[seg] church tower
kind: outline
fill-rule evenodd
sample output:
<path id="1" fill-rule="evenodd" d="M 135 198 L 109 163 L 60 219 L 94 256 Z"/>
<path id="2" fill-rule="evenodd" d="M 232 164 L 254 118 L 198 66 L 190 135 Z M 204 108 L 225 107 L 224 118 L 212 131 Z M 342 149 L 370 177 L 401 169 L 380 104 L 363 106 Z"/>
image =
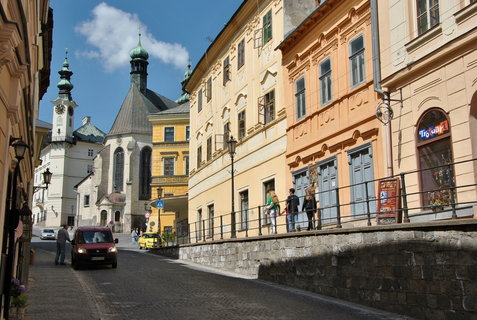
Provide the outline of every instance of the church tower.
<path id="1" fill-rule="evenodd" d="M 139 33 L 139 38 L 138 45 L 130 51 L 129 56 L 130 54 L 131 60 L 130 59 L 131 66 L 130 77 L 131 85 L 135 85 L 141 93 L 145 93 L 147 89 L 147 80 L 148 52 L 141 46 L 140 35 Z"/>
<path id="2" fill-rule="evenodd" d="M 71 91 L 74 88 L 70 80 L 73 73 L 69 68 L 69 64 L 67 58 L 67 49 L 66 51 L 62 69 L 58 72 L 60 75 L 60 80 L 57 85 L 59 89 L 58 97 L 52 102 L 54 106 L 53 117 L 52 142 L 64 142 L 73 143 L 73 138 L 74 114 L 74 110 L 77 106 L 75 102 L 72 100 Z"/>

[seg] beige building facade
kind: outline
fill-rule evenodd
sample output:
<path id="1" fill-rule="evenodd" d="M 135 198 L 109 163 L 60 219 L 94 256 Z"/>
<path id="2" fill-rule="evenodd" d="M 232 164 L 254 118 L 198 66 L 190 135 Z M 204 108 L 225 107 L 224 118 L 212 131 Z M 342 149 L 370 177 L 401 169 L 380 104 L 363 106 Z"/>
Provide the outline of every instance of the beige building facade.
<path id="1" fill-rule="evenodd" d="M 379 1 L 379 39 L 382 76 L 381 85 L 396 101 L 391 104 L 395 118 L 391 121 L 393 168 L 395 174 L 418 169 L 426 171 L 406 176 L 407 193 L 414 193 L 408 199 L 410 208 L 430 209 L 436 202 L 448 207 L 452 201 L 450 187 L 457 187 L 454 201 L 458 203 L 467 202 L 475 204 L 476 196 L 475 188 L 477 163 L 471 160 L 477 156 L 477 1 L 462 0 L 399 0 L 397 1 Z M 457 212 L 459 216 L 473 215 L 470 206 Z M 450 163 L 468 161 L 447 167 L 441 167 Z"/>
<path id="2" fill-rule="evenodd" d="M 202 57 L 186 85 L 186 89 L 190 94 L 190 135 L 189 222 L 192 242 L 221 238 L 238 237 L 269 233 L 268 220 L 257 208 L 266 203 L 266 190 L 275 189 L 281 201 L 286 197 L 285 187 L 288 179 L 285 172 L 286 130 L 286 114 L 282 97 L 283 87 L 280 51 L 275 50 L 283 38 L 283 4 L 281 0 L 265 1 L 244 1 Z M 234 157 L 234 171 L 231 170 L 231 160 L 227 142 L 232 136 L 237 142 Z M 232 224 L 231 211 L 235 212 L 235 224 Z M 234 186 L 232 189 L 232 172 L 234 177 Z"/>
<path id="3" fill-rule="evenodd" d="M 382 178 L 386 172 L 383 142 L 383 124 L 376 118 L 375 109 L 379 101 L 373 85 L 371 18 L 370 2 L 362 0 L 330 1 L 305 1 L 310 9 L 307 16 L 287 4 L 285 12 L 285 21 L 296 21 L 289 25 L 291 31 L 285 30 L 287 35 L 279 47 L 283 55 L 284 89 L 284 101 L 287 117 L 287 150 L 286 155 L 287 187 L 293 187 L 300 200 L 300 212 L 306 189 L 310 189 L 315 193 L 321 212 L 320 220 L 314 225 L 337 225 L 340 216 L 343 222 L 347 220 L 357 225 L 366 218 L 369 210 L 372 214 L 376 209 L 376 179 Z M 302 211 L 297 217 L 302 228 L 308 227 L 308 217 Z M 366 208 L 366 194 L 371 201 L 369 209 Z M 338 205 L 343 205 L 341 210 L 338 214 Z"/>

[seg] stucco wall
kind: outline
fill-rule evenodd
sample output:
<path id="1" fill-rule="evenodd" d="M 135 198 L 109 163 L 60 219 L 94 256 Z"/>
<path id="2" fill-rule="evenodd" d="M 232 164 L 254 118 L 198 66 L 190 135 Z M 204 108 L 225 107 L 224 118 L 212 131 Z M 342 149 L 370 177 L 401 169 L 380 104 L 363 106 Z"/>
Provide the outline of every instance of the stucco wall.
<path id="1" fill-rule="evenodd" d="M 220 241 L 206 244 L 159 249 L 156 253 L 174 255 L 180 259 L 189 261 L 299 288 L 419 318 L 443 319 L 451 317 L 470 319 L 477 310 L 477 219 L 420 224 L 370 227 L 365 229 L 327 230 L 292 235 Z"/>

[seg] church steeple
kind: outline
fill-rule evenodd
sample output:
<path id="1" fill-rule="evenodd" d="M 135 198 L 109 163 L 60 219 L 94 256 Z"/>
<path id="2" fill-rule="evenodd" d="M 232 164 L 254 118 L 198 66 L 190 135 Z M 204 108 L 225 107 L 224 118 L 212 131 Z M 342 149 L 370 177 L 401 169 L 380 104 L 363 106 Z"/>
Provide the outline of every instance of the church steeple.
<path id="1" fill-rule="evenodd" d="M 58 98 L 63 98 L 61 99 L 71 101 L 72 99 L 71 95 L 71 91 L 74 87 L 70 80 L 73 73 L 69 68 L 68 57 L 67 58 L 68 50 L 69 49 L 65 49 L 65 60 L 64 60 L 62 69 L 58 72 L 60 75 L 60 80 L 57 85 L 59 89 L 59 94 Z"/>
<path id="2" fill-rule="evenodd" d="M 54 106 L 53 118 L 52 139 L 53 142 L 66 142 L 73 143 L 73 138 L 74 114 L 74 110 L 78 105 L 72 100 L 71 91 L 73 89 L 73 85 L 70 80 L 73 73 L 69 68 L 68 58 L 67 55 L 69 50 L 65 49 L 65 59 L 61 68 L 58 72 L 60 76 L 60 80 L 57 85 L 59 92 L 58 96 L 52 103 Z"/>
<path id="3" fill-rule="evenodd" d="M 175 102 L 179 104 L 182 104 L 189 101 L 190 97 L 189 92 L 188 94 L 185 90 L 185 85 L 189 79 L 192 73 L 190 62 L 187 67 L 187 69 L 184 75 L 184 79 L 181 82 L 182 90 L 182 94 Z"/>
<path id="4" fill-rule="evenodd" d="M 147 88 L 147 70 L 148 60 L 147 62 L 149 56 L 147 51 L 141 46 L 141 39 L 140 41 L 141 33 L 139 35 L 138 45 L 130 51 L 131 63 L 131 71 L 130 73 L 131 85 L 136 85 L 140 92 L 145 93 Z"/>

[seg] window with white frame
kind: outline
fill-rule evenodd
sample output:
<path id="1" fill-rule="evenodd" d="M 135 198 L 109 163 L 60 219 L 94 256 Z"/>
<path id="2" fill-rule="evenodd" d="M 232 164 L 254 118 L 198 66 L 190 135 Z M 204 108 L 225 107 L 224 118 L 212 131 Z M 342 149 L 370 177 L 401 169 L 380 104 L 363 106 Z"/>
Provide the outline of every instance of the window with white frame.
<path id="1" fill-rule="evenodd" d="M 438 0 L 416 0 L 417 18 L 417 22 L 418 36 L 424 33 L 439 23 L 440 18 L 439 17 L 439 4 Z"/>
<path id="2" fill-rule="evenodd" d="M 350 64 L 351 82 L 351 86 L 353 87 L 364 82 L 365 78 L 365 59 L 364 52 L 365 54 L 364 43 L 364 35 L 360 35 L 354 39 L 350 43 Z"/>
<path id="3" fill-rule="evenodd" d="M 266 124 L 274 120 L 275 118 L 275 94 L 274 90 L 272 90 L 264 95 L 264 123 Z"/>
<path id="4" fill-rule="evenodd" d="M 213 237 L 214 233 L 214 205 L 212 204 L 207 207 L 208 209 L 208 235 L 209 237 Z"/>
<path id="5" fill-rule="evenodd" d="M 227 150 L 228 146 L 228 142 L 230 138 L 230 122 L 226 122 L 224 125 L 223 130 L 224 130 L 223 137 L 223 149 L 226 150 Z"/>
<path id="6" fill-rule="evenodd" d="M 190 139 L 190 126 L 186 126 L 185 139 L 187 141 L 191 140 Z"/>
<path id="7" fill-rule="evenodd" d="M 209 77 L 206 83 L 206 90 L 205 94 L 208 102 L 211 100 L 212 96 L 212 79 L 213 78 Z"/>
<path id="8" fill-rule="evenodd" d="M 228 56 L 224 59 L 223 64 L 223 83 L 224 87 L 227 83 L 227 82 L 231 80 L 230 72 L 231 73 L 230 67 L 230 63 L 229 56 Z"/>
<path id="9" fill-rule="evenodd" d="M 263 34 L 263 45 L 264 45 L 272 39 L 272 12 L 271 10 L 267 12 L 263 18 L 263 28 L 262 26 Z"/>
<path id="10" fill-rule="evenodd" d="M 296 81 L 296 95 L 295 93 L 296 99 L 296 115 L 297 120 L 305 116 L 306 115 L 306 111 L 305 90 L 305 78 L 303 77 Z"/>
<path id="11" fill-rule="evenodd" d="M 245 57 L 244 53 L 245 47 L 245 42 L 243 38 L 239 43 L 238 46 L 237 51 L 237 69 L 239 69 L 244 65 L 245 61 Z"/>
<path id="12" fill-rule="evenodd" d="M 174 127 L 165 127 L 164 130 L 164 141 L 167 142 L 173 142 L 174 140 Z"/>
<path id="13" fill-rule="evenodd" d="M 184 157 L 184 161 L 185 171 L 184 169 L 185 175 L 189 175 L 189 157 L 187 156 Z"/>
<path id="14" fill-rule="evenodd" d="M 90 195 L 84 195 L 84 207 L 88 207 L 90 204 Z"/>
<path id="15" fill-rule="evenodd" d="M 93 165 L 92 164 L 88 164 L 87 167 L 87 172 L 88 174 L 92 172 L 93 170 Z"/>
<path id="16" fill-rule="evenodd" d="M 328 58 L 320 64 L 320 100 L 322 105 L 326 104 L 327 103 L 332 100 L 332 80 L 331 75 L 332 77 L 331 66 L 331 60 L 332 59 Z"/>
<path id="17" fill-rule="evenodd" d="M 202 90 L 201 88 L 198 92 L 197 96 L 198 106 L 198 111 L 199 113 L 202 109 L 202 97 L 203 95 Z"/>
<path id="18" fill-rule="evenodd" d="M 94 155 L 94 150 L 92 149 L 88 149 L 88 156 L 90 156 L 90 157 Z"/>
<path id="19" fill-rule="evenodd" d="M 241 139 L 245 137 L 246 133 L 246 114 L 245 109 L 238 114 L 238 138 Z"/>
<path id="20" fill-rule="evenodd" d="M 199 168 L 200 168 L 202 160 L 202 148 L 200 145 L 197 149 L 197 157 L 196 161 L 197 159 L 196 167 Z"/>
<path id="21" fill-rule="evenodd" d="M 174 175 L 174 157 L 165 157 L 164 159 L 163 157 L 164 175 L 165 176 L 170 176 Z"/>
<path id="22" fill-rule="evenodd" d="M 206 155 L 206 161 L 210 161 L 212 158 L 212 137 L 210 137 L 207 139 L 207 143 L 206 148 L 207 146 Z"/>
<path id="23" fill-rule="evenodd" d="M 241 223 L 240 225 L 242 230 L 244 230 L 248 229 L 249 213 L 249 202 L 248 189 L 244 191 L 240 192 L 239 196 L 240 200 L 240 211 L 241 209 L 240 215 L 241 219 Z"/>

